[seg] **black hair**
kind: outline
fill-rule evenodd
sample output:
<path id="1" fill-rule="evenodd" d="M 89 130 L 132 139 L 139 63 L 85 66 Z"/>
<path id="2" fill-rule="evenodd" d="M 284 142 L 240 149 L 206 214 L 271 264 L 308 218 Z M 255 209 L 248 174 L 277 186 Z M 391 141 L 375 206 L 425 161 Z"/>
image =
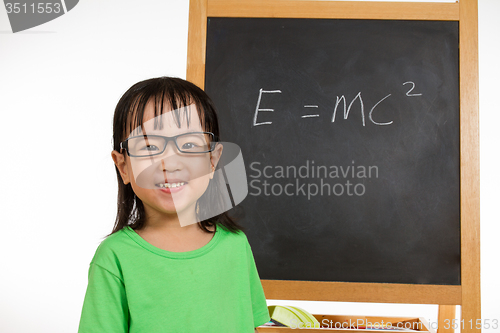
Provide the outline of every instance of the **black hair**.
<path id="1" fill-rule="evenodd" d="M 150 101 L 154 103 L 154 117 L 162 115 L 164 106 L 168 106 L 166 112 L 173 110 L 173 117 L 179 125 L 182 108 L 189 122 L 189 116 L 186 112 L 189 105 L 195 104 L 200 120 L 205 131 L 213 133 L 215 142 L 220 141 L 218 119 L 216 111 L 212 101 L 206 93 L 194 84 L 179 78 L 167 77 L 159 77 L 138 82 L 128 89 L 120 99 L 116 106 L 113 121 L 113 149 L 121 153 L 127 154 L 120 149 L 120 144 L 133 129 L 142 126 L 146 106 Z M 135 230 L 143 228 L 145 223 L 145 212 L 143 203 L 135 194 L 130 184 L 124 185 L 117 167 L 115 166 L 118 182 L 118 191 L 117 214 L 113 229 L 110 235 L 122 229 L 128 225 Z M 221 226 L 230 231 L 235 233 L 243 229 L 227 211 L 200 222 L 197 225 L 206 232 L 211 232 L 207 227 Z M 223 180 L 217 179 L 219 173 L 215 172 L 212 184 L 199 200 L 196 208 L 199 209 L 198 204 L 208 197 L 221 193 L 216 184 L 225 184 Z"/>

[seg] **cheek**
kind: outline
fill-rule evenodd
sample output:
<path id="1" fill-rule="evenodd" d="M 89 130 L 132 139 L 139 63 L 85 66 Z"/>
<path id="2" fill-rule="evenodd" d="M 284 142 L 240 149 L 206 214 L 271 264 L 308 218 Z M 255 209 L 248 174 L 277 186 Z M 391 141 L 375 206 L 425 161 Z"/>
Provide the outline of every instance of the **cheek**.
<path id="1" fill-rule="evenodd" d="M 187 163 L 187 168 L 192 176 L 192 178 L 196 178 L 201 177 L 201 178 L 208 177 L 211 171 L 212 171 L 211 166 L 210 159 L 207 155 L 207 157 L 194 158 Z"/>
<path id="2" fill-rule="evenodd" d="M 151 160 L 143 159 L 133 159 L 135 160 L 131 160 L 130 167 L 131 165 L 131 170 L 133 170 L 134 174 L 139 174 L 148 168 L 152 166 L 152 162 Z"/>

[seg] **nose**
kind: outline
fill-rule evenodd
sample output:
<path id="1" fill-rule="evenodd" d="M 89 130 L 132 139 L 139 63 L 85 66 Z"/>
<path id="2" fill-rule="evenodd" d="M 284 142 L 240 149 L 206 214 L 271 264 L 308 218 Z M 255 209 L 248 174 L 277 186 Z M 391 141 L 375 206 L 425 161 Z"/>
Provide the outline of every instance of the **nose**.
<path id="1" fill-rule="evenodd" d="M 160 156 L 161 160 L 160 167 L 164 172 L 173 172 L 182 169 L 181 157 L 175 143 L 172 141 L 168 142 L 164 152 Z"/>

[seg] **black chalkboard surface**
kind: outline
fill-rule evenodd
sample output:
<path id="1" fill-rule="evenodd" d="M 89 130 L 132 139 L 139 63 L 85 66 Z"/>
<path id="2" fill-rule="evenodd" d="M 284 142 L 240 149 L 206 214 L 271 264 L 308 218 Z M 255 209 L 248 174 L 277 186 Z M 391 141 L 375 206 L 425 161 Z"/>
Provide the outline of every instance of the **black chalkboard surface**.
<path id="1" fill-rule="evenodd" d="M 242 204 L 245 215 L 240 222 L 246 227 L 261 279 L 460 285 L 460 200 L 458 22 L 436 21 L 333 20 L 325 19 L 208 18 L 205 81 L 205 89 L 218 107 L 223 141 L 234 142 L 241 147 L 247 171 L 249 194 Z"/>

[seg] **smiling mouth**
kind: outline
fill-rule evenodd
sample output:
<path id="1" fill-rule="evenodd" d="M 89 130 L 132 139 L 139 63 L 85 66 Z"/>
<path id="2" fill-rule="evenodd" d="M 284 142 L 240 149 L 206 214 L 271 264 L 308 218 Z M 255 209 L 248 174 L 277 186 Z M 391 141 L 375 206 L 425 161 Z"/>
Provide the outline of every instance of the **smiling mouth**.
<path id="1" fill-rule="evenodd" d="M 176 183 L 159 183 L 155 185 L 156 187 L 163 188 L 178 188 L 188 183 L 186 182 L 178 182 Z"/>

